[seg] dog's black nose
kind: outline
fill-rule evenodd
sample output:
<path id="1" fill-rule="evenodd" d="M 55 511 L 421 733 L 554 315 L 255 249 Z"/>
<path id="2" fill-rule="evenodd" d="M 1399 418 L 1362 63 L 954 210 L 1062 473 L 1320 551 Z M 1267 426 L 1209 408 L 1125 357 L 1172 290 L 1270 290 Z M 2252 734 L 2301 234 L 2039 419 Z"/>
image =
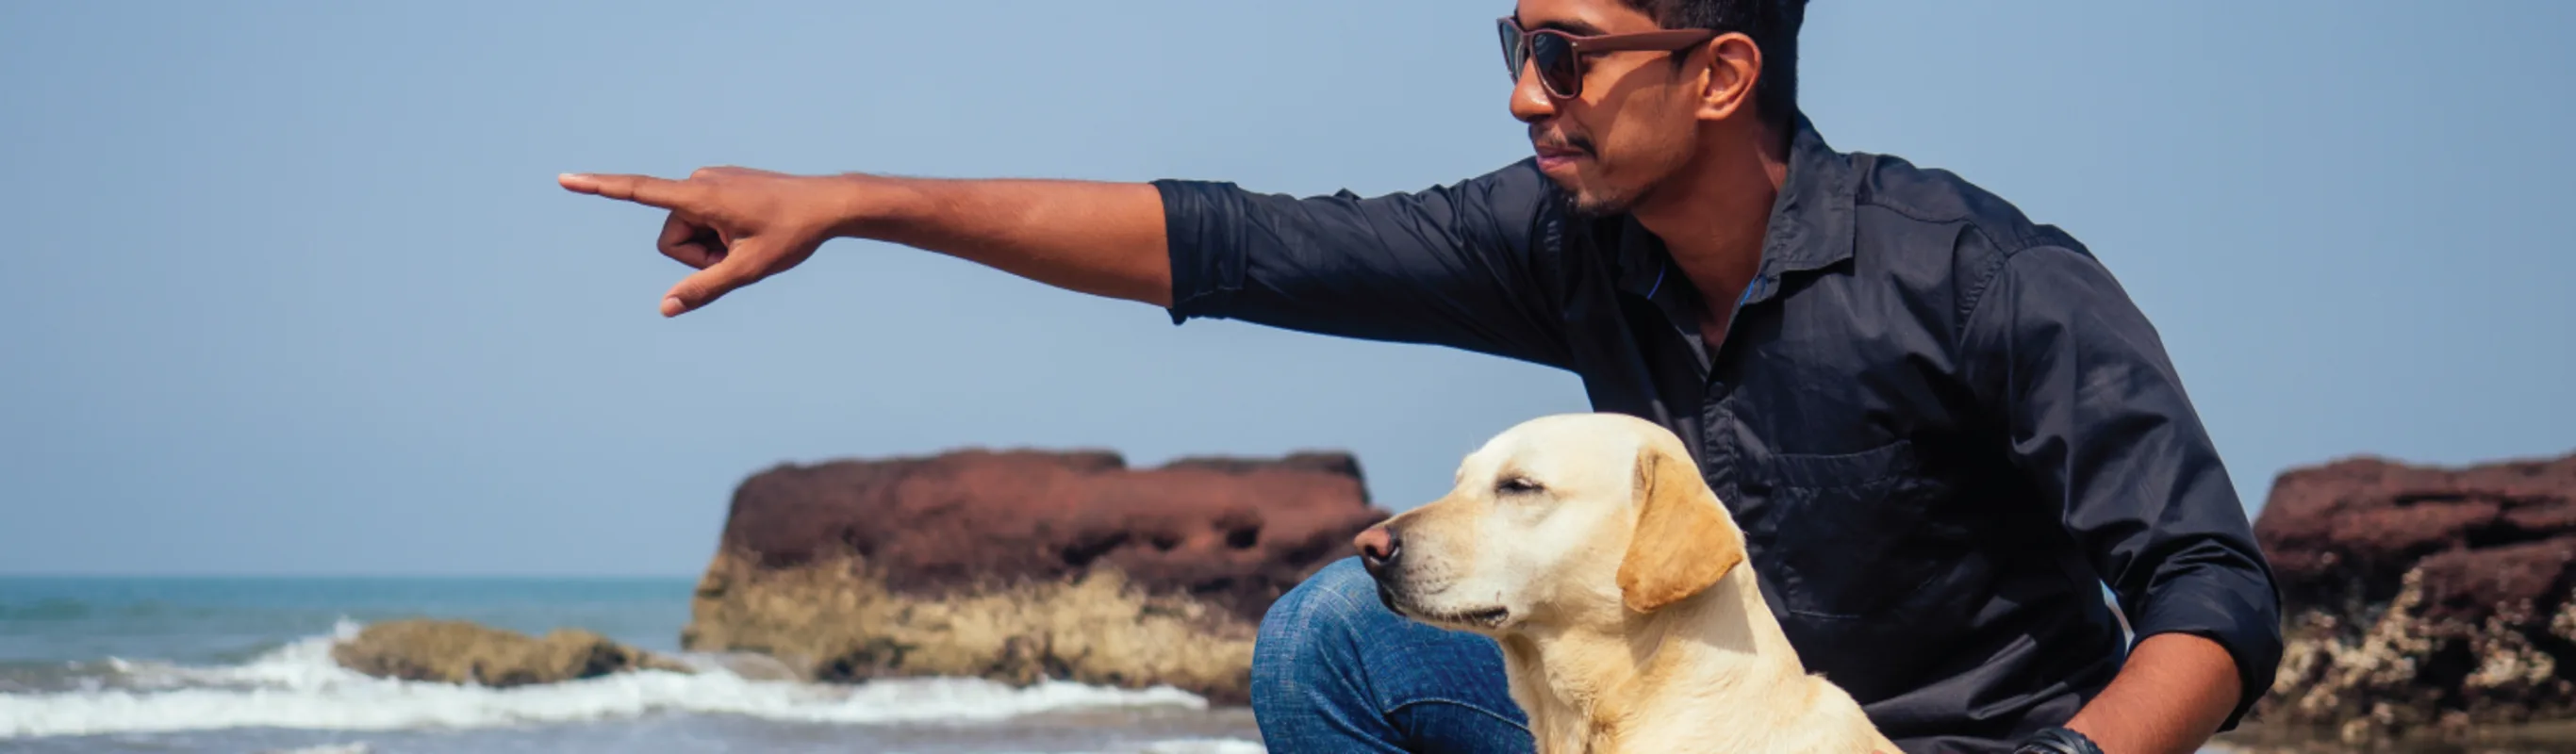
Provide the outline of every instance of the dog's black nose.
<path id="1" fill-rule="evenodd" d="M 1355 537 L 1354 543 L 1362 557 L 1364 567 L 1373 572 L 1384 568 L 1395 561 L 1401 551 L 1400 537 L 1396 531 L 1383 525 L 1377 525 L 1364 530 Z"/>

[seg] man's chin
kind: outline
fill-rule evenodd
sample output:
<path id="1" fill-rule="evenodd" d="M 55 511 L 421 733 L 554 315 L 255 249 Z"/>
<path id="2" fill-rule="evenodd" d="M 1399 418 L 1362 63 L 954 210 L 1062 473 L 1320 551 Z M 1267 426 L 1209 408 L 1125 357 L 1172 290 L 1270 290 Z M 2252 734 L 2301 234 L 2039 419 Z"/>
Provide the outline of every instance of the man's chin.
<path id="1" fill-rule="evenodd" d="M 1557 187 L 1562 207 L 1568 214 L 1578 219 L 1593 220 L 1626 214 L 1631 211 L 1640 192 L 1612 190 L 1589 169 L 1592 164 L 1588 159 L 1577 162 L 1575 166 L 1551 170 L 1543 170 L 1543 174 Z"/>
<path id="2" fill-rule="evenodd" d="M 1628 211 L 1630 205 L 1624 198 L 1604 196 L 1598 193 L 1585 191 L 1578 187 L 1566 187 L 1563 201 L 1566 212 L 1577 219 L 1590 220 L 1622 215 Z"/>
<path id="3" fill-rule="evenodd" d="M 1627 213 L 1630 203 L 1625 195 L 1614 196 L 1599 190 L 1589 181 L 1579 175 L 1565 176 L 1549 173 L 1548 177 L 1558 187 L 1564 211 L 1580 219 L 1595 219 Z"/>

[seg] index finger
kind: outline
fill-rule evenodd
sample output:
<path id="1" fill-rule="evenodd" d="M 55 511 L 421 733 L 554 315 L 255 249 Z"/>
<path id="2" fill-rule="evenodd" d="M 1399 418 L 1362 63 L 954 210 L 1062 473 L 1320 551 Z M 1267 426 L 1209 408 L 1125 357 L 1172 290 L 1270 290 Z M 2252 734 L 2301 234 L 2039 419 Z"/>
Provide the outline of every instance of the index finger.
<path id="1" fill-rule="evenodd" d="M 570 191 L 630 201 L 665 209 L 678 209 L 683 204 L 692 201 L 698 194 L 697 187 L 682 182 L 640 175 L 614 174 L 561 174 L 558 183 Z"/>

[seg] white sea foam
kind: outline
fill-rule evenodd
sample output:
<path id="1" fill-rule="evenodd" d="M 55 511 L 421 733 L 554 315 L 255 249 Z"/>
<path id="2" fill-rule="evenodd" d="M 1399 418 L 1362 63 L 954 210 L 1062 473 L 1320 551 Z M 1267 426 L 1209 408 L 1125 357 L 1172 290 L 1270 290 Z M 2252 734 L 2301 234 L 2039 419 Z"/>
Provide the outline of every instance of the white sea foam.
<path id="1" fill-rule="evenodd" d="M 363 743 L 340 745 L 328 745 L 270 752 L 263 752 L 260 754 L 370 754 L 371 750 L 369 746 Z"/>
<path id="2" fill-rule="evenodd" d="M 269 727 L 316 730 L 391 730 L 425 728 L 467 728 L 612 719 L 664 712 L 735 714 L 780 721 L 857 724 L 935 721 L 982 722 L 1044 712 L 1105 707 L 1176 706 L 1203 710 L 1205 699 L 1170 687 L 1129 690 L 1057 682 L 1019 688 L 977 679 L 909 679 L 845 686 L 750 680 L 712 667 L 693 675 L 661 671 L 641 671 L 564 683 L 501 689 L 377 679 L 343 669 L 328 657 L 333 643 L 355 634 L 357 625 L 343 623 L 333 635 L 299 641 L 234 667 L 192 667 L 121 661 L 112 666 L 125 677 L 124 687 L 32 694 L 0 694 L 0 738 Z M 1236 754 L 1249 750 L 1200 747 L 1153 754 Z"/>

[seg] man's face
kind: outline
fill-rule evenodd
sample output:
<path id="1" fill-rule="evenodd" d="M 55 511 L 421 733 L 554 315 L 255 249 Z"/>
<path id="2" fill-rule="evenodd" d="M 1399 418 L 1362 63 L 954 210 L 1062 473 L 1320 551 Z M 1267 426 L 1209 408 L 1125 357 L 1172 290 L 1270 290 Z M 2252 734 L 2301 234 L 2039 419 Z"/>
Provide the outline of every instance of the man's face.
<path id="1" fill-rule="evenodd" d="M 1674 65 L 1671 52 L 1623 51 L 1586 55 L 1583 82 L 1577 98 L 1553 97 L 1527 64 L 1519 73 L 1509 105 L 1514 116 L 1528 125 L 1541 170 L 1572 196 L 1575 212 L 1597 217 L 1628 211 L 1695 157 L 1699 92 L 1697 69 L 1705 69 L 1705 52 L 1683 51 L 1697 65 Z M 1519 0 L 1515 18 L 1526 30 L 1557 29 L 1581 36 L 1655 31 L 1660 28 L 1648 15 L 1617 0 Z"/>

